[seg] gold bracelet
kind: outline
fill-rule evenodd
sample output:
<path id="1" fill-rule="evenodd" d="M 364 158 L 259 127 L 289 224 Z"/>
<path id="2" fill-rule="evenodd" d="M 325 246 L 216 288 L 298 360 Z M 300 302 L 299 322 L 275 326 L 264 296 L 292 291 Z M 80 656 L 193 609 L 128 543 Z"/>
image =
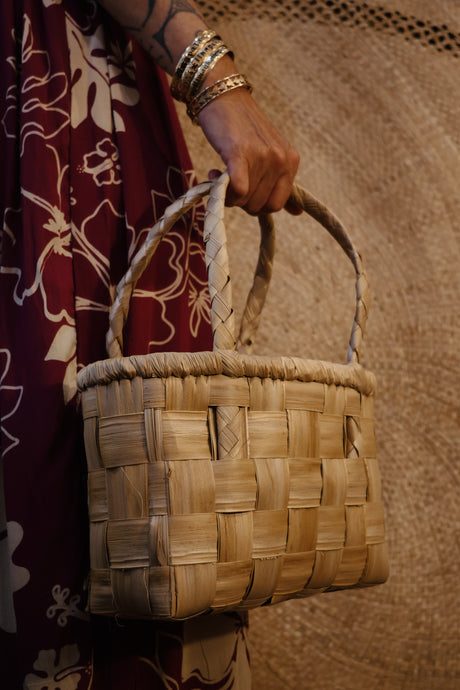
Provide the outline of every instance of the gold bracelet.
<path id="1" fill-rule="evenodd" d="M 196 34 L 194 39 L 185 50 L 182 54 L 177 64 L 171 83 L 171 92 L 173 97 L 177 97 L 173 94 L 176 90 L 180 91 L 180 82 L 183 75 L 184 71 L 189 63 L 194 60 L 199 51 L 209 42 L 216 37 L 216 32 L 212 30 L 199 30 Z"/>
<path id="2" fill-rule="evenodd" d="M 179 79 L 180 78 L 186 65 L 197 53 L 201 47 L 215 37 L 217 33 L 213 30 L 201 30 L 196 32 L 195 38 L 189 46 L 184 51 L 176 66 L 175 73 Z"/>
<path id="3" fill-rule="evenodd" d="M 187 108 L 187 113 L 193 123 L 197 124 L 197 117 L 201 110 L 216 98 L 228 92 L 237 88 L 243 87 L 252 92 L 253 88 L 244 75 L 236 73 L 217 81 L 213 84 L 207 87 L 191 100 Z"/>
<path id="4" fill-rule="evenodd" d="M 222 41 L 218 36 L 206 44 L 202 48 L 194 58 L 187 65 L 183 73 L 180 81 L 180 85 L 178 90 L 179 100 L 187 103 L 190 98 L 190 88 L 191 84 L 194 79 L 197 72 L 208 58 L 209 56 L 213 54 L 224 46 Z"/>
<path id="5" fill-rule="evenodd" d="M 198 93 L 201 86 L 207 75 L 215 66 L 219 60 L 229 53 L 232 58 L 233 54 L 223 43 L 218 48 L 201 63 L 190 83 L 187 94 L 187 101 L 193 100 L 193 99 Z"/>

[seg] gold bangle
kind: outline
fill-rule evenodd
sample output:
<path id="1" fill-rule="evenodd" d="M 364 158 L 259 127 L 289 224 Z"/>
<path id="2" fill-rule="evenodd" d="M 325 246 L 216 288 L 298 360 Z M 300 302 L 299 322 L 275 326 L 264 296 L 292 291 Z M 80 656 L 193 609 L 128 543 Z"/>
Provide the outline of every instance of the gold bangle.
<path id="1" fill-rule="evenodd" d="M 194 40 L 184 51 L 176 66 L 175 73 L 179 79 L 181 77 L 186 65 L 197 53 L 201 47 L 215 37 L 217 33 L 213 30 L 201 30 L 196 33 Z"/>
<path id="2" fill-rule="evenodd" d="M 211 55 L 224 46 L 222 41 L 218 36 L 206 44 L 202 48 L 194 58 L 187 65 L 183 73 L 180 81 L 180 85 L 178 90 L 179 100 L 186 102 L 191 98 L 189 96 L 191 83 L 194 79 L 197 72 L 208 58 Z"/>
<path id="3" fill-rule="evenodd" d="M 227 54 L 233 55 L 229 49 L 223 44 L 217 48 L 217 50 L 207 57 L 198 68 L 190 83 L 187 94 L 187 100 L 190 101 L 197 95 L 201 86 L 207 75 L 215 66 L 219 60 Z"/>
<path id="4" fill-rule="evenodd" d="M 201 110 L 216 98 L 234 89 L 242 87 L 252 92 L 253 88 L 244 75 L 236 73 L 217 81 L 211 85 L 207 87 L 191 100 L 187 108 L 187 113 L 193 123 L 197 124 L 197 117 Z"/>
<path id="5" fill-rule="evenodd" d="M 180 81 L 187 66 L 196 56 L 199 51 L 209 42 L 216 37 L 216 32 L 212 30 L 199 30 L 196 34 L 194 39 L 185 50 L 182 54 L 177 64 L 171 83 L 171 92 L 173 97 L 177 97 L 173 94 L 176 90 L 180 90 Z"/>

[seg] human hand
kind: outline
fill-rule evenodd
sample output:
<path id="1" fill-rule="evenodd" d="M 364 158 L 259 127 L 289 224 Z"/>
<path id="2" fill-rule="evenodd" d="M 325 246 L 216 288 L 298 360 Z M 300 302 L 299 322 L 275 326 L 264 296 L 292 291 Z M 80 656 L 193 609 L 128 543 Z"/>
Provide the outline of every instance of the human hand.
<path id="1" fill-rule="evenodd" d="M 227 204 L 241 206 L 251 214 L 277 211 L 284 207 L 292 213 L 301 213 L 288 199 L 299 163 L 299 155 L 261 111 L 246 88 L 237 88 L 225 93 L 209 103 L 200 111 L 197 118 L 209 142 L 220 155 L 229 172 L 230 182 L 227 192 Z M 193 0 L 176 3 L 166 0 L 151 3 L 146 0 L 131 0 L 128 4 L 122 0 L 98 0 L 122 26 L 126 27 L 158 64 L 172 75 L 185 50 L 197 36 L 196 32 L 206 30 L 206 24 Z M 207 74 L 201 86 L 205 88 L 220 79 L 233 75 L 238 71 L 230 55 L 226 54 Z M 211 171 L 210 178 L 218 175 L 218 171 Z"/>
<path id="2" fill-rule="evenodd" d="M 226 203 L 230 206 L 236 205 L 244 208 L 250 214 L 278 211 L 283 208 L 296 215 L 302 211 L 288 201 L 299 163 L 299 154 L 282 136 L 260 109 L 255 101 L 246 89 L 240 88 L 224 94 L 207 105 L 198 115 L 198 121 L 207 139 L 221 157 L 228 170 L 230 177 Z M 212 180 L 221 173 L 213 169 L 209 175 Z"/>

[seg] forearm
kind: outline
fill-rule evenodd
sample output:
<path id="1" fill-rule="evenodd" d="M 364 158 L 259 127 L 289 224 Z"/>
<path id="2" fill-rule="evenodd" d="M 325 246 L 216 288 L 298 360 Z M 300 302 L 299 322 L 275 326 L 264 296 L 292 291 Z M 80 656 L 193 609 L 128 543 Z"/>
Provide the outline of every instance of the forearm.
<path id="1" fill-rule="evenodd" d="M 230 174 L 230 185 L 227 192 L 227 203 L 241 206 L 251 213 L 278 210 L 284 206 L 289 196 L 299 160 L 296 152 L 262 113 L 246 88 L 235 88 L 214 99 L 198 111 L 197 119 L 208 140 L 221 157 Z M 173 76 L 182 55 L 194 39 L 198 31 L 207 28 L 206 23 L 192 0 L 99 0 L 100 4 L 124 27 L 132 34 L 159 66 Z M 230 55 L 225 52 L 212 67 L 201 75 L 203 80 L 198 79 L 196 89 L 200 90 L 238 71 Z M 187 101 L 195 96 L 191 84 L 187 83 L 188 90 L 184 99 L 180 93 L 178 99 Z"/>
<path id="2" fill-rule="evenodd" d="M 170 74 L 172 74 L 183 52 L 193 39 L 197 31 L 206 28 L 205 21 L 194 3 L 189 0 L 99 0 L 100 3 L 122 26 L 128 30 L 152 57 L 154 61 Z"/>

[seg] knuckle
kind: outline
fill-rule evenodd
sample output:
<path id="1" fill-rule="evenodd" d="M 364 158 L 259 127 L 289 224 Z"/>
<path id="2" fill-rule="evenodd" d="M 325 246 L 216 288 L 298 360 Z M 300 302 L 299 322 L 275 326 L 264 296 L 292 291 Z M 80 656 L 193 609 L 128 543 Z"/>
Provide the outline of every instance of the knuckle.
<path id="1" fill-rule="evenodd" d="M 300 161 L 300 156 L 296 149 L 290 145 L 282 146 L 279 144 L 274 144 L 271 149 L 271 163 L 276 170 L 278 170 L 281 176 L 286 175 L 290 176 L 293 179 L 297 171 Z"/>
<path id="2" fill-rule="evenodd" d="M 285 166 L 286 162 L 286 152 L 284 148 L 279 145 L 273 145 L 271 151 L 271 158 L 274 164 L 277 168 L 281 168 Z"/>

